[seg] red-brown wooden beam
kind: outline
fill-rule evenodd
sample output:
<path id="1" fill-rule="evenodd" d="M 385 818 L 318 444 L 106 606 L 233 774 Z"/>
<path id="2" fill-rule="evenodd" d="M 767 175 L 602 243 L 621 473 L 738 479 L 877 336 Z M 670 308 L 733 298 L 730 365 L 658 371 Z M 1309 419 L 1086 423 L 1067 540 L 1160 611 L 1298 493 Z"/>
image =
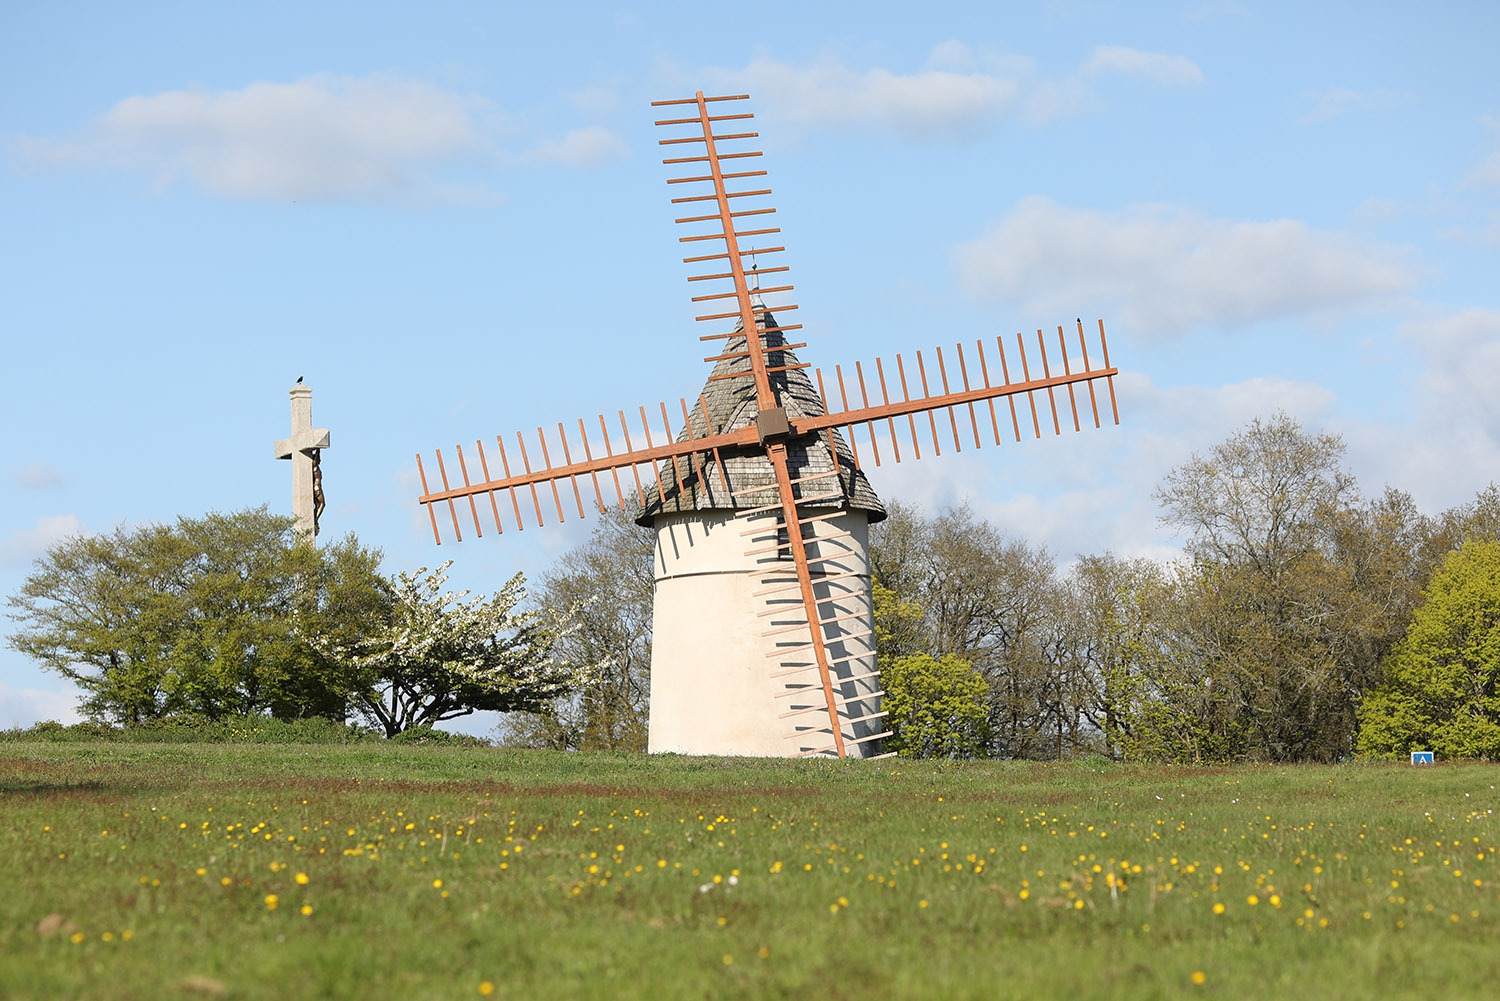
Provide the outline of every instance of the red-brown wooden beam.
<path id="1" fill-rule="evenodd" d="M 1104 368 L 1088 372 L 1076 372 L 1070 375 L 1064 375 L 904 400 L 821 416 L 791 419 L 793 434 L 798 436 L 828 428 L 903 415 L 914 414 L 1000 397 L 1009 396 L 1118 375 L 1118 368 Z M 440 499 L 444 495 L 433 495 Z"/>

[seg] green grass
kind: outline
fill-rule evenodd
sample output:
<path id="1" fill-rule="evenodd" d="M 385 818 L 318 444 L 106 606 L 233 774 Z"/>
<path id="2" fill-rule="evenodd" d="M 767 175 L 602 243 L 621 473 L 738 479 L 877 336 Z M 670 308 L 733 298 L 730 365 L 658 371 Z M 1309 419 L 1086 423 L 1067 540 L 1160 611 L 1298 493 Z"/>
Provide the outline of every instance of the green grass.
<path id="1" fill-rule="evenodd" d="M 0 996 L 22 998 L 471 998 L 488 982 L 495 998 L 1287 998 L 1493 998 L 1500 979 L 1500 872 L 1495 861 L 1498 770 L 1482 765 L 1187 769 L 1066 764 L 746 761 L 379 745 L 9 744 L 0 753 Z"/>

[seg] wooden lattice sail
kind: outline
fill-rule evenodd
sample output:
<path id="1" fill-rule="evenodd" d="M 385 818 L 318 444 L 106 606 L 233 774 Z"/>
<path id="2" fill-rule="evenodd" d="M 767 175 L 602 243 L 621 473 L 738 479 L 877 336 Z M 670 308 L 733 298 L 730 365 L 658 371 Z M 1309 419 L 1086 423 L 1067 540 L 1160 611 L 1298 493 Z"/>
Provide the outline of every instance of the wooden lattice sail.
<path id="1" fill-rule="evenodd" d="M 528 435 L 497 436 L 492 452 L 478 439 L 471 454 L 456 445 L 451 462 L 435 453 L 436 490 L 420 454 L 416 459 L 435 540 L 440 544 L 442 523 L 461 541 L 465 523 L 480 537 L 487 523 L 501 534 L 508 519 L 518 529 L 587 508 L 635 503 L 644 521 L 667 512 L 729 508 L 743 521 L 744 556 L 768 562 L 759 591 L 770 678 L 782 680 L 787 735 L 800 755 L 866 753 L 884 736 L 869 614 L 844 612 L 831 588 L 849 551 L 845 534 L 826 530 L 840 512 L 857 508 L 876 520 L 885 513 L 864 475 L 864 466 L 974 447 L 1102 425 L 1100 381 L 1107 396 L 1109 419 L 1120 423 L 1103 321 L 1092 347 L 1082 322 L 1028 335 L 935 348 L 931 354 L 834 368 L 830 377 L 799 359 L 788 336 L 803 326 L 784 319 L 797 310 L 777 236 L 758 150 L 742 148 L 759 133 L 738 130 L 754 116 L 736 104 L 748 95 L 706 97 L 700 92 L 691 98 L 654 103 L 676 115 L 655 123 L 673 132 L 660 143 L 678 153 L 663 160 L 682 172 L 668 181 L 681 209 L 695 302 L 706 310 L 695 319 L 717 327 L 699 339 L 716 346 L 705 361 L 715 365 L 697 399 L 604 415 Z"/>

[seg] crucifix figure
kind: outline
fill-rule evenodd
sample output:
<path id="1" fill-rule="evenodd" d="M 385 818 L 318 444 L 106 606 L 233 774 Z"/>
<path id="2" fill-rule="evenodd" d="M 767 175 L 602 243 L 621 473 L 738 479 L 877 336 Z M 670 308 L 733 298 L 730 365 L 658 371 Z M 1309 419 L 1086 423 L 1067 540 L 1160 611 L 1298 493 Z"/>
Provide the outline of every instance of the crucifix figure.
<path id="1" fill-rule="evenodd" d="M 275 444 L 276 459 L 291 459 L 293 468 L 293 513 L 296 520 L 295 528 L 299 536 L 311 542 L 315 540 L 324 503 L 320 462 L 320 451 L 331 446 L 329 429 L 313 429 L 311 418 L 311 387 L 303 384 L 300 378 L 290 391 L 292 434 L 290 438 L 277 440 Z"/>

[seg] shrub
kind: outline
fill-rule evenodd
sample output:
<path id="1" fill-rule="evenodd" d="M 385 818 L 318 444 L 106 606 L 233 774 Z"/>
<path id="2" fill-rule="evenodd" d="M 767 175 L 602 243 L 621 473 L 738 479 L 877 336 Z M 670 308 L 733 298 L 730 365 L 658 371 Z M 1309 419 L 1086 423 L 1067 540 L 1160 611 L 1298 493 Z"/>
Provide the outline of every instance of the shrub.
<path id="1" fill-rule="evenodd" d="M 1366 698 L 1360 708 L 1359 751 L 1376 756 L 1401 756 L 1415 749 L 1431 749 L 1444 758 L 1481 758 L 1500 761 L 1500 576 L 1500 542 L 1471 542 L 1449 555 L 1434 576 L 1406 634 L 1388 660 L 1386 682 Z"/>
<path id="2" fill-rule="evenodd" d="M 949 654 L 940 660 L 924 653 L 894 659 L 882 666 L 882 683 L 887 692 L 883 704 L 893 736 L 887 740 L 887 748 L 907 757 L 976 757 L 984 751 L 990 735 L 985 697 L 987 689 L 984 679 L 969 662 Z"/>

